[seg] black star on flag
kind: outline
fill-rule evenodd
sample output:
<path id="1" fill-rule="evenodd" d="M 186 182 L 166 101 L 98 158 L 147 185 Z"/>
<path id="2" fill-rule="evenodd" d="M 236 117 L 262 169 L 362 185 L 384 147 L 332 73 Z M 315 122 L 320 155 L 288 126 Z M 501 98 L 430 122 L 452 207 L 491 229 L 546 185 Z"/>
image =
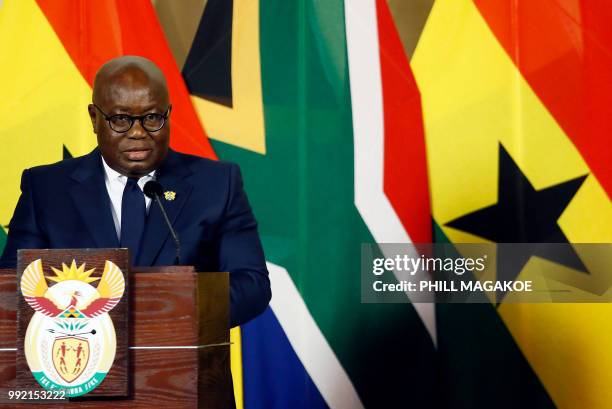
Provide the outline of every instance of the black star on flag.
<path id="1" fill-rule="evenodd" d="M 497 203 L 475 211 L 448 222 L 446 226 L 479 236 L 497 243 L 569 243 L 567 238 L 559 226 L 557 221 L 584 181 L 587 175 L 575 178 L 537 191 L 501 144 L 499 144 L 498 199 Z M 555 251 L 549 246 L 532 246 L 529 251 L 518 253 L 514 252 L 511 258 L 498 254 L 497 275 L 499 280 L 514 280 L 531 256 L 537 256 L 587 273 L 587 270 L 575 251 L 568 245 L 568 251 Z"/>

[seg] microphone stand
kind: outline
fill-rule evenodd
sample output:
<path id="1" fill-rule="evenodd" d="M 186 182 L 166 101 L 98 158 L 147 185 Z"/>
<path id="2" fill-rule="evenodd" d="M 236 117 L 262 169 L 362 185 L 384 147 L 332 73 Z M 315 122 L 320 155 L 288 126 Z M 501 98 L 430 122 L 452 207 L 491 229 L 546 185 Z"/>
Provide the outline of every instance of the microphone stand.
<path id="1" fill-rule="evenodd" d="M 168 225 L 170 233 L 175 243 L 176 253 L 175 261 L 175 265 L 180 265 L 180 242 L 178 237 L 176 233 L 172 227 L 171 223 L 163 206 L 161 202 L 160 196 L 155 192 L 154 197 L 161 211 L 167 225 Z"/>

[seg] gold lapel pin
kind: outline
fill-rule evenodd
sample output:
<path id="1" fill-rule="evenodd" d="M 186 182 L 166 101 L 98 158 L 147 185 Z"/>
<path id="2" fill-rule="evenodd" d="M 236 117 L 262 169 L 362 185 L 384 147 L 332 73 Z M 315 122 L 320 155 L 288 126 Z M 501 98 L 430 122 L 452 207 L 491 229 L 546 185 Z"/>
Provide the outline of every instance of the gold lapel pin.
<path id="1" fill-rule="evenodd" d="M 165 193 L 164 191 L 164 196 L 165 200 L 170 201 L 171 201 L 175 200 L 176 196 L 176 192 L 172 191 L 166 191 Z"/>

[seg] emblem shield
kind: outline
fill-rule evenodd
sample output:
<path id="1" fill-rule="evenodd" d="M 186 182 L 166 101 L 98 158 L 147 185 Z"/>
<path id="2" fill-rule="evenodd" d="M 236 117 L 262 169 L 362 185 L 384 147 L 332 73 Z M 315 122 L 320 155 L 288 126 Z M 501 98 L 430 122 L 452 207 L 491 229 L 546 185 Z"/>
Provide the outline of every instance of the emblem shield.
<path id="1" fill-rule="evenodd" d="M 89 360 L 90 350 L 89 343 L 86 339 L 74 336 L 58 337 L 54 341 L 52 349 L 52 360 L 57 373 L 66 383 L 71 383 L 81 375 L 87 366 Z"/>

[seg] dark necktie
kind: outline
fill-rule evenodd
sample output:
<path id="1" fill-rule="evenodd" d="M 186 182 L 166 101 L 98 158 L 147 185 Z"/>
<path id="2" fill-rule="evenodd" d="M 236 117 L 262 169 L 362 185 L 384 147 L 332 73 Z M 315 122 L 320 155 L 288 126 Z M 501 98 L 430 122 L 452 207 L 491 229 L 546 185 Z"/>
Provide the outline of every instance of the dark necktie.
<path id="1" fill-rule="evenodd" d="M 140 246 L 142 236 L 145 228 L 146 208 L 144 195 L 137 183 L 138 178 L 128 178 L 122 197 L 121 229 L 120 246 L 129 248 L 131 253 L 131 264 L 133 265 L 136 259 Z"/>

